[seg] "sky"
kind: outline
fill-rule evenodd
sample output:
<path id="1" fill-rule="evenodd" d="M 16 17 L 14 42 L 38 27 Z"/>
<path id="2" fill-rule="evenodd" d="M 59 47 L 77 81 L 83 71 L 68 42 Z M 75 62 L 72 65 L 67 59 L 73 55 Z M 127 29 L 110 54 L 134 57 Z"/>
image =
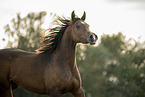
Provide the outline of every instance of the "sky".
<path id="1" fill-rule="evenodd" d="M 118 32 L 122 32 L 126 37 L 126 39 L 132 38 L 136 40 L 140 37 L 140 42 L 141 42 L 145 41 L 145 0 L 0 0 L 0 49 L 5 47 L 7 43 L 2 41 L 2 38 L 5 37 L 4 32 L 4 26 L 9 23 L 9 25 L 13 17 L 14 18 L 15 18 L 17 13 L 21 13 L 22 18 L 23 17 L 27 15 L 27 14 L 31 12 L 35 12 L 37 13 L 41 11 L 45 11 L 47 12 L 47 16 L 46 16 L 44 25 L 42 26 L 44 29 L 48 29 L 52 21 L 50 15 L 50 13 L 55 13 L 58 15 L 62 15 L 66 17 L 70 17 L 73 10 L 75 10 L 76 16 L 77 14 L 80 18 L 82 16 L 84 11 L 86 11 L 86 21 L 90 26 L 90 30 L 98 35 L 99 39 L 103 34 L 108 34 L 112 35 L 113 34 L 117 34 Z"/>

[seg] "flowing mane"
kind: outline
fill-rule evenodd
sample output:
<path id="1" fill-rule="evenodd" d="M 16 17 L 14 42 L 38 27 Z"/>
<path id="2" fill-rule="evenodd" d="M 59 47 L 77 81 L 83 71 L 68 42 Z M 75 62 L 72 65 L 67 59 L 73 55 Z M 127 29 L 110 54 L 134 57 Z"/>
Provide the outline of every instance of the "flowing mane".
<path id="1" fill-rule="evenodd" d="M 37 50 L 35 50 L 39 53 L 52 53 L 57 47 L 60 43 L 64 34 L 65 31 L 69 25 L 69 23 L 72 21 L 69 19 L 64 18 L 66 17 L 61 17 L 57 16 L 57 19 L 53 22 L 57 25 L 59 25 L 53 28 L 47 30 L 49 30 L 49 34 L 43 38 L 42 44 L 40 48 Z M 80 20 L 80 18 L 75 18 L 75 22 L 78 20 Z"/>

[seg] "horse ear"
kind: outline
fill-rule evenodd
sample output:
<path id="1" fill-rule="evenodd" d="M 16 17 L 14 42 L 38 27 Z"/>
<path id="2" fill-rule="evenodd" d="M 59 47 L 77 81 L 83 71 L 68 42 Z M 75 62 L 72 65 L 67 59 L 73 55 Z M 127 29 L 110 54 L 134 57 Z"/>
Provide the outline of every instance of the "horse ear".
<path id="1" fill-rule="evenodd" d="M 73 11 L 71 15 L 72 20 L 76 19 L 75 18 L 75 12 Z"/>
<path id="2" fill-rule="evenodd" d="M 81 20 L 85 21 L 86 17 L 86 12 L 84 10 L 84 13 L 82 17 L 81 16 Z"/>

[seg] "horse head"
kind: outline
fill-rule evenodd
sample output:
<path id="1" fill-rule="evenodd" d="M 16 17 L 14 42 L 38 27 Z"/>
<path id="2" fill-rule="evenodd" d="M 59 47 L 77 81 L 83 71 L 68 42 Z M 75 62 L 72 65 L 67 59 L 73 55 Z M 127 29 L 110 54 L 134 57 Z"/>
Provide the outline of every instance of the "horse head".
<path id="1" fill-rule="evenodd" d="M 71 15 L 71 25 L 70 25 L 72 28 L 72 35 L 73 41 L 76 41 L 74 42 L 79 43 L 88 44 L 88 43 L 92 45 L 95 44 L 97 39 L 98 39 L 97 35 L 89 30 L 89 26 L 85 21 L 86 17 L 86 13 L 84 12 L 83 16 L 80 18 L 79 18 L 75 15 L 74 10 Z"/>

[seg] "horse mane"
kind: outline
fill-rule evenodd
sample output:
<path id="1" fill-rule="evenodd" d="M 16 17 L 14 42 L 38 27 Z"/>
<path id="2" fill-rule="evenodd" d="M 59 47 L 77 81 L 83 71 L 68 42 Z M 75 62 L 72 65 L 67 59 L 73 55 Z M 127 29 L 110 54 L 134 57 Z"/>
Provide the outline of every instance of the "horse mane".
<path id="1" fill-rule="evenodd" d="M 57 25 L 59 25 L 53 28 L 47 30 L 49 30 L 49 34 L 47 36 L 43 37 L 43 39 L 41 47 L 37 50 L 36 49 L 37 53 L 46 53 L 46 51 L 48 55 L 48 53 L 52 53 L 57 47 L 60 43 L 64 34 L 65 31 L 69 25 L 71 21 L 70 19 L 66 19 L 65 17 L 61 17 L 57 16 L 57 19 L 53 22 Z M 80 18 L 75 18 L 75 21 L 80 20 Z"/>

